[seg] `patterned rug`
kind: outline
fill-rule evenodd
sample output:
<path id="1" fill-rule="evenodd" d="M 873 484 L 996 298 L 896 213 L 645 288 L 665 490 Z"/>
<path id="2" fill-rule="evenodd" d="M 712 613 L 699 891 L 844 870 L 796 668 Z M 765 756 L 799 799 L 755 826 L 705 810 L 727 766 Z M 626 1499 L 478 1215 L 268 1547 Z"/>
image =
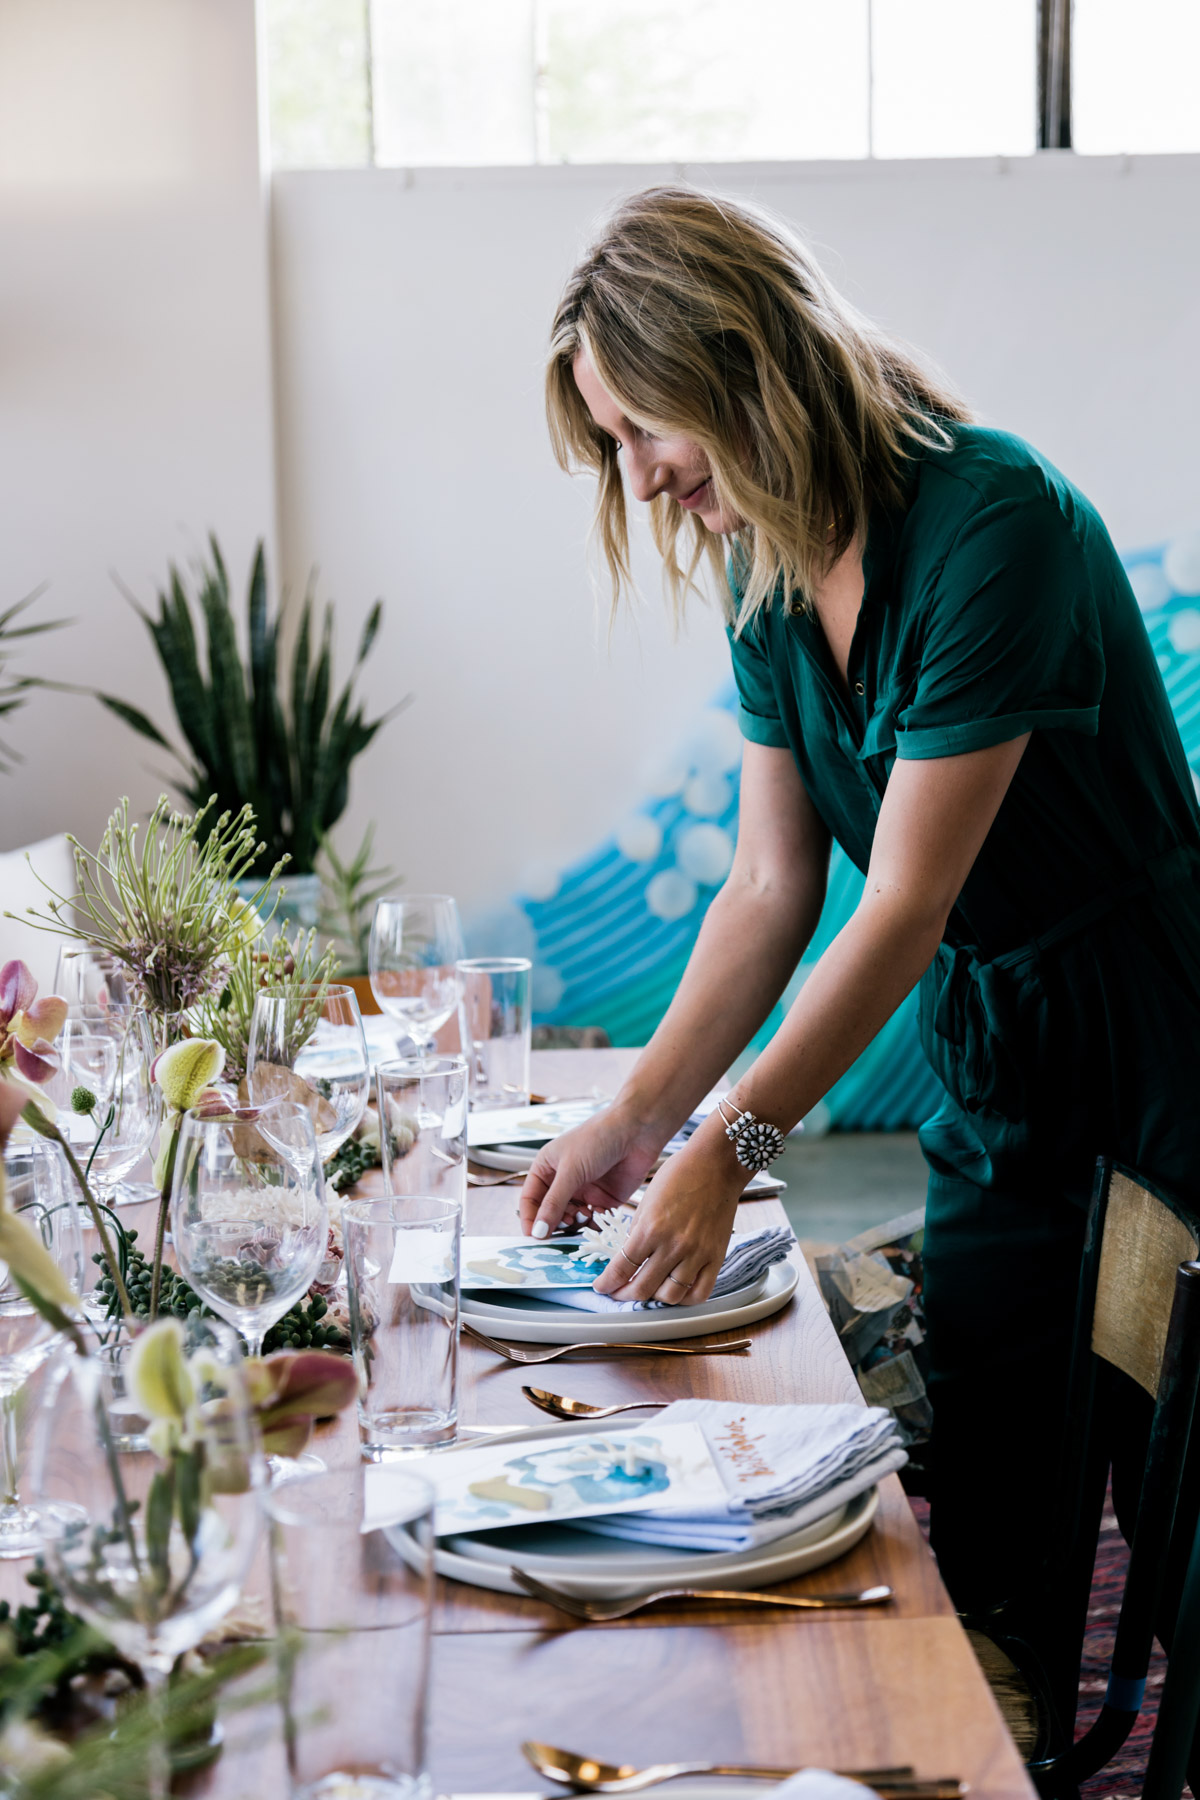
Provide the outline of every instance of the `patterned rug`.
<path id="1" fill-rule="evenodd" d="M 1106 1685 L 1123 1586 L 1128 1563 L 1128 1549 L 1120 1533 L 1109 1499 L 1104 1510 L 1089 1608 L 1079 1692 L 1078 1735 L 1090 1725 L 1100 1710 Z M 1167 1659 L 1156 1644 L 1148 1676 L 1146 1698 L 1133 1733 L 1107 1768 L 1081 1787 L 1081 1800 L 1140 1800 Z M 922 1531 L 928 1532 L 928 1502 L 914 1497 L 911 1502 Z"/>

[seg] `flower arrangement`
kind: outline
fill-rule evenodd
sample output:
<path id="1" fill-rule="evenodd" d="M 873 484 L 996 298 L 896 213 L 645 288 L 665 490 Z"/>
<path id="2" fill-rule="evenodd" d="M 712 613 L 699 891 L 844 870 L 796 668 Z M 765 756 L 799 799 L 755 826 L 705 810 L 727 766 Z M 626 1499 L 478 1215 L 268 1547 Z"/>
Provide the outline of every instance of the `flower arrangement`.
<path id="1" fill-rule="evenodd" d="M 239 946 L 264 928 L 256 907 L 284 863 L 278 863 L 251 903 L 240 898 L 235 886 L 264 851 L 249 807 L 211 819 L 212 800 L 190 817 L 174 811 L 162 795 L 144 828 L 129 818 L 129 801 L 124 797 L 110 817 L 96 853 L 71 838 L 78 891 L 60 896 L 43 881 L 49 895 L 45 914 L 29 908 L 29 923 L 108 953 L 131 970 L 148 1011 L 157 1019 L 161 1044 L 165 1047 L 186 1011 L 221 992 Z"/>
<path id="2" fill-rule="evenodd" d="M 235 948 L 222 992 L 206 997 L 197 1010 L 197 1025 L 204 1035 L 219 1044 L 224 1053 L 226 1075 L 235 1086 L 245 1078 L 252 1018 L 257 994 L 266 987 L 287 989 L 296 995 L 296 1049 L 306 1042 L 318 1023 L 328 988 L 339 967 L 332 946 L 320 954 L 316 931 L 299 932 L 292 939 L 283 931 L 267 944 L 265 930 L 257 938 L 245 933 Z"/>

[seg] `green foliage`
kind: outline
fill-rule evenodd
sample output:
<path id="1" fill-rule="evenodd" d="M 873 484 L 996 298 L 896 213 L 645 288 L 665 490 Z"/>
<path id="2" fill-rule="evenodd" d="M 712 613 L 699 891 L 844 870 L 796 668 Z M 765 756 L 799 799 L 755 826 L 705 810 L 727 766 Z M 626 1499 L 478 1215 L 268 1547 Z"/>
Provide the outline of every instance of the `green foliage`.
<path id="1" fill-rule="evenodd" d="M 332 604 L 316 625 L 311 585 L 301 607 L 289 669 L 284 667 L 280 639 L 284 611 L 270 609 L 263 545 L 257 545 L 246 598 L 246 656 L 243 660 L 224 561 L 215 536 L 210 537 L 211 564 L 200 564 L 195 600 L 173 564 L 166 589 L 159 590 L 157 616 L 133 602 L 150 632 L 169 683 L 173 706 L 190 754 L 181 755 L 143 711 L 103 692 L 96 696 L 136 731 L 174 755 L 184 770 L 179 789 L 194 808 L 215 797 L 218 807 L 234 811 L 249 804 L 264 843 L 251 872 L 263 876 L 286 855 L 292 874 L 312 873 L 320 839 L 345 812 L 351 764 L 405 701 L 380 718 L 368 721 L 353 686 L 379 631 L 383 602 L 377 601 L 366 618 L 350 680 L 334 698 Z"/>
<path id="2" fill-rule="evenodd" d="M 381 1165 L 381 1152 L 378 1136 L 360 1139 L 353 1136 L 342 1144 L 325 1165 L 326 1184 L 339 1194 L 354 1186 L 365 1173 Z"/>
<path id="3" fill-rule="evenodd" d="M 336 943 L 343 973 L 359 975 L 367 974 L 370 932 L 375 903 L 394 890 L 398 883 L 394 870 L 387 866 L 370 867 L 375 829 L 373 824 L 368 826 L 357 853 L 349 864 L 341 861 L 330 839 L 322 835 L 319 848 L 326 864 L 322 869 L 322 909 L 319 928 Z"/>
<path id="4" fill-rule="evenodd" d="M 201 1004 L 198 1034 L 216 1040 L 226 1052 L 225 1078 L 237 1083 L 245 1076 L 252 1019 L 256 997 L 264 987 L 294 989 L 296 996 L 296 1049 L 306 1042 L 317 1025 L 329 984 L 334 978 L 339 964 L 332 946 L 318 956 L 317 933 L 298 931 L 294 939 L 281 932 L 269 942 L 264 937 L 239 943 L 230 966 L 227 983 L 219 996 L 211 996 Z"/>
<path id="5" fill-rule="evenodd" d="M 141 1671 L 66 1606 L 53 1581 L 40 1563 L 26 1577 L 35 1597 L 16 1608 L 0 1600 L 0 1786 L 29 1800 L 146 1800 L 149 1757 L 164 1728 L 175 1769 L 193 1767 L 212 1758 L 211 1734 L 217 1700 L 225 1696 L 225 1707 L 257 1705 L 276 1694 L 274 1679 L 259 1683 L 232 1702 L 226 1690 L 265 1660 L 270 1651 L 262 1642 L 232 1646 L 202 1662 L 193 1656 L 178 1663 L 160 1699 L 144 1689 Z"/>
<path id="6" fill-rule="evenodd" d="M 0 717 L 10 716 L 23 706 L 30 690 L 40 687 L 59 687 L 63 685 L 35 676 L 10 674 L 12 658 L 11 646 L 15 640 L 22 639 L 60 628 L 69 622 L 62 619 L 19 624 L 12 623 L 39 597 L 42 590 L 38 590 L 0 612 Z M 22 757 L 15 748 L 0 738 L 0 772 L 9 772 Z"/>
<path id="7" fill-rule="evenodd" d="M 263 1347 L 266 1354 L 282 1349 L 315 1348 L 346 1352 L 350 1346 L 348 1335 L 332 1324 L 324 1324 L 329 1305 L 319 1294 L 297 1303 L 267 1332 Z M 184 1320 L 195 1313 L 211 1319 L 218 1316 L 180 1275 L 164 1265 L 161 1272 L 158 1316 L 172 1316 Z M 134 1319 L 139 1322 L 149 1321 L 153 1272 L 151 1264 L 136 1246 L 137 1230 L 126 1233 L 126 1281 Z M 99 1251 L 93 1257 L 101 1272 L 97 1285 L 98 1296 L 112 1304 L 113 1287 L 105 1259 Z"/>

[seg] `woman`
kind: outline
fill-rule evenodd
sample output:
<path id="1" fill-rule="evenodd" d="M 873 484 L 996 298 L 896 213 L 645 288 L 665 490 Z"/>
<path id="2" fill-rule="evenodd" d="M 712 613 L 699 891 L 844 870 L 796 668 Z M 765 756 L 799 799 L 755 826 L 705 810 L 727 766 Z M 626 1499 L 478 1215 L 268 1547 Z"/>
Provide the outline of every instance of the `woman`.
<path id="1" fill-rule="evenodd" d="M 782 225 L 740 204 L 684 189 L 656 189 L 627 201 L 573 274 L 556 315 L 548 379 L 549 422 L 559 462 L 598 474 L 598 532 L 617 593 L 628 576 L 625 489 L 645 504 L 676 602 L 707 558 L 723 592 L 745 740 L 737 857 L 708 913 L 672 1006 L 610 1110 L 540 1152 L 520 1197 L 525 1230 L 544 1236 L 569 1209 L 610 1207 L 639 1185 L 665 1143 L 759 1027 L 794 971 L 819 920 L 832 838 L 867 875 L 859 908 L 813 969 L 777 1033 L 729 1096 L 650 1182 L 626 1246 L 596 1286 L 618 1297 L 695 1303 L 709 1295 L 748 1171 L 743 1113 L 785 1134 L 837 1080 L 919 980 L 921 1040 L 947 1096 L 920 1136 L 930 1170 L 924 1263 L 935 1443 L 934 1545 L 955 1601 L 973 1609 L 1016 1596 L 1046 1527 L 1039 1501 L 1054 1470 L 1085 1213 L 1097 1155 L 1106 1151 L 1182 1198 L 1195 1197 L 1200 1153 L 1195 1101 L 1200 1025 L 1200 818 L 1193 783 L 1137 606 L 1101 519 L 1060 473 L 1020 439 L 979 427 L 942 380 L 852 311 Z"/>

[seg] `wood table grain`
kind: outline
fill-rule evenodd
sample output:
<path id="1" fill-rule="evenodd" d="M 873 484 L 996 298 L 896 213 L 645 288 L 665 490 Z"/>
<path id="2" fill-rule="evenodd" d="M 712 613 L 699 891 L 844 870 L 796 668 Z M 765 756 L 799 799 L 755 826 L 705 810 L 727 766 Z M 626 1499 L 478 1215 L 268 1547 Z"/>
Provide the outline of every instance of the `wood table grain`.
<path id="1" fill-rule="evenodd" d="M 871 1613 L 764 1616 L 748 1608 L 699 1605 L 657 1609 L 611 1627 L 586 1626 L 538 1603 L 440 1580 L 435 1609 L 431 1736 L 432 1770 L 440 1792 L 560 1792 L 537 1779 L 519 1754 L 520 1741 L 531 1736 L 617 1761 L 695 1759 L 854 1767 L 911 1762 L 922 1774 L 962 1776 L 981 1800 L 1030 1800 L 1033 1792 L 896 1477 L 884 1481 L 875 1526 L 847 1557 L 780 1587 L 780 1592 L 815 1593 L 887 1582 L 896 1592 L 892 1605 Z M 748 1402 L 861 1401 L 859 1390 L 804 1261 L 796 1294 L 784 1311 L 740 1333 L 753 1339 L 749 1354 L 709 1358 L 623 1357 L 618 1360 L 565 1359 L 536 1370 L 518 1368 L 464 1339 L 460 1369 L 461 1418 L 466 1426 L 536 1425 L 544 1418 L 520 1392 L 527 1380 L 589 1401 L 700 1396 Z M 266 1712 L 231 1718 L 225 1754 L 187 1790 L 219 1800 L 286 1793 L 277 1722 Z M 635 1053 L 604 1051 L 535 1054 L 534 1088 L 551 1095 L 614 1090 Z M 472 1233 L 503 1233 L 514 1227 L 517 1188 L 470 1189 L 465 1228 Z M 357 1425 L 345 1417 L 318 1432 L 314 1445 L 332 1467 L 358 1462 Z M 783 1208 L 771 1199 L 742 1205 L 736 1226 L 750 1230 L 784 1222 Z M 0 1572 L 0 1593 L 14 1593 L 15 1564 Z M 371 1680 L 370 1634 L 363 1634 L 363 1680 Z"/>

